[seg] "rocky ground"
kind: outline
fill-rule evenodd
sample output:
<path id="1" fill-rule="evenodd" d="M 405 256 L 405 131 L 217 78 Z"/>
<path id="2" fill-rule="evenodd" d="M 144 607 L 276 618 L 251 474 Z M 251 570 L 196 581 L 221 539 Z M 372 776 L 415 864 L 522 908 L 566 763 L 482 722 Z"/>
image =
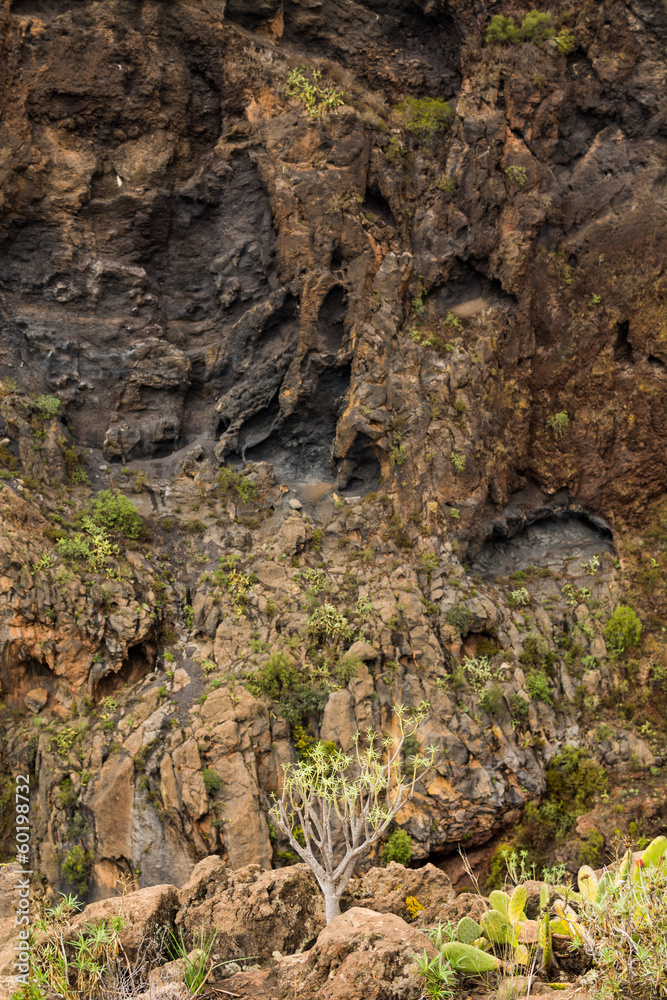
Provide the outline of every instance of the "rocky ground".
<path id="1" fill-rule="evenodd" d="M 323 900 L 310 870 L 302 864 L 270 872 L 254 864 L 233 871 L 215 854 L 196 865 L 184 887 L 161 884 L 91 904 L 62 927 L 63 939 L 69 942 L 93 923 L 121 917 L 120 945 L 123 957 L 143 985 L 132 995 L 150 1000 L 180 1000 L 191 995 L 185 986 L 182 961 L 169 959 L 167 931 L 191 950 L 217 932 L 210 962 L 215 965 L 201 994 L 209 1000 L 222 995 L 254 998 L 307 996 L 324 1000 L 354 1000 L 371 995 L 379 1000 L 412 1000 L 422 994 L 416 958 L 436 956 L 435 948 L 425 930 L 439 921 L 454 925 L 464 916 L 479 918 L 489 902 L 472 893 L 456 894 L 446 874 L 429 864 L 413 872 L 396 863 L 373 869 L 353 881 L 343 897 L 341 914 L 325 927 Z M 589 994 L 576 985 L 577 975 L 586 969 L 586 960 L 569 958 L 564 948 L 549 978 L 541 973 L 530 982 L 519 970 L 507 971 L 482 983 L 478 977 L 468 977 L 464 994 L 481 998 L 493 996 L 554 995 L 547 981 L 570 985 L 560 996 L 587 1000 Z M 8 971 L 14 938 L 11 882 L 16 878 L 9 865 L 2 875 L 5 892 L 0 927 L 0 959 L 3 971 Z M 538 904 L 540 883 L 528 883 L 531 894 L 527 908 L 532 913 Z M 413 917 L 406 909 L 405 898 L 419 899 L 421 910 Z M 148 952 L 153 958 L 149 971 L 143 960 Z M 0 979 L 0 992 L 9 987 L 8 979 Z"/>
<path id="2" fill-rule="evenodd" d="M 436 744 L 436 765 L 395 820 L 413 842 L 413 864 L 435 863 L 458 889 L 471 888 L 456 852 L 463 845 L 482 878 L 498 876 L 498 848 L 509 841 L 537 866 L 602 862 L 626 839 L 648 838 L 664 829 L 667 734 L 665 423 L 665 15 L 643 0 L 565 3 L 553 15 L 574 41 L 565 54 L 553 42 L 485 45 L 484 34 L 494 13 L 524 15 L 515 6 L 438 0 L 348 3 L 92 0 L 65 8 L 46 0 L 0 0 L 0 666 L 3 770 L 30 770 L 35 871 L 49 891 L 75 890 L 94 904 L 114 895 L 119 874 L 143 892 L 167 882 L 182 892 L 196 867 L 216 854 L 233 870 L 290 870 L 295 858 L 267 818 L 283 765 L 316 738 L 348 748 L 358 728 L 389 729 L 395 703 L 427 709 L 413 750 Z M 335 93 L 338 107 L 309 114 L 290 73 Z M 637 615 L 643 628 L 619 644 L 609 623 L 620 604 Z M 106 491 L 133 503 L 138 514 L 110 519 Z M 302 994 L 320 989 L 304 964 L 292 966 Z M 0 834 L 9 861 L 12 815 L 5 809 Z M 317 626 L 324 605 L 337 624 L 332 632 Z"/>

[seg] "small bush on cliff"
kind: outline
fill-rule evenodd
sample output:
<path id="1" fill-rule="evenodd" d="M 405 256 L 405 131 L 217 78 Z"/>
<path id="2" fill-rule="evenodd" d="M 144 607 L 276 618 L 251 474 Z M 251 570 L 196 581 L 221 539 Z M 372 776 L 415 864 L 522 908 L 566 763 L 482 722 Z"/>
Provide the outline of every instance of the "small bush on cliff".
<path id="1" fill-rule="evenodd" d="M 553 701 L 548 678 L 544 672 L 540 670 L 528 674 L 526 678 L 526 688 L 531 697 L 539 700 L 548 705 L 553 705 Z"/>
<path id="2" fill-rule="evenodd" d="M 214 770 L 210 768 L 204 768 L 202 771 L 202 777 L 205 789 L 208 796 L 215 794 L 222 786 L 222 781 L 218 773 Z"/>
<path id="3" fill-rule="evenodd" d="M 220 494 L 224 497 L 238 497 L 242 502 L 247 503 L 253 500 L 257 494 L 257 485 L 251 481 L 243 474 L 229 467 L 224 467 L 217 473 L 216 480 Z"/>
<path id="4" fill-rule="evenodd" d="M 32 398 L 32 402 L 39 415 L 46 419 L 52 419 L 61 412 L 61 402 L 57 397 L 49 395 L 40 395 Z"/>
<path id="5" fill-rule="evenodd" d="M 350 627 L 348 619 L 332 605 L 324 604 L 313 611 L 308 620 L 308 634 L 319 640 L 324 640 L 335 643 L 339 641 L 349 639 L 350 635 Z"/>
<path id="6" fill-rule="evenodd" d="M 281 651 L 273 654 L 258 672 L 244 674 L 244 680 L 249 691 L 257 698 L 261 693 L 277 704 L 280 714 L 294 729 L 319 713 L 325 705 L 331 689 L 322 682 L 308 682 L 295 668 L 291 659 Z"/>
<path id="7" fill-rule="evenodd" d="M 139 535 L 143 526 L 142 518 L 134 505 L 128 498 L 121 494 L 116 494 L 109 490 L 102 490 L 92 503 L 92 518 L 93 522 L 113 534 L 117 534 L 135 540 Z"/>
<path id="8" fill-rule="evenodd" d="M 394 107 L 394 116 L 411 133 L 421 138 L 429 138 L 449 127 L 453 119 L 453 113 L 449 104 L 445 100 L 434 98 L 422 98 L 408 97 Z"/>
<path id="9" fill-rule="evenodd" d="M 287 837 L 293 850 L 311 868 L 324 895 L 327 924 L 340 912 L 340 898 L 352 875 L 357 862 L 369 847 L 380 838 L 394 817 L 414 792 L 416 782 L 432 765 L 437 748 L 429 747 L 426 756 L 416 756 L 404 774 L 401 766 L 402 748 L 406 737 L 414 734 L 425 717 L 422 712 L 409 719 L 401 705 L 395 711 L 399 729 L 399 737 L 381 737 L 370 728 L 363 739 L 359 732 L 355 738 L 354 751 L 350 755 L 338 750 L 328 751 L 320 744 L 314 745 L 305 760 L 285 765 L 281 798 L 275 802 L 271 812 L 272 819 Z M 344 846 L 341 857 L 335 846 L 341 833 Z M 300 825 L 303 836 L 303 844 L 296 838 L 296 830 Z"/>
<path id="10" fill-rule="evenodd" d="M 562 411 L 551 415 L 547 419 L 546 424 L 551 430 L 556 440 L 562 438 L 569 426 L 570 422 L 567 412 Z"/>
<path id="11" fill-rule="evenodd" d="M 551 12 L 531 9 L 518 25 L 512 16 L 494 15 L 485 34 L 485 44 L 490 45 L 517 45 L 528 41 L 539 46 L 548 41 L 561 54 L 566 55 L 576 47 L 576 40 L 566 27 L 558 29 Z"/>
<path id="12" fill-rule="evenodd" d="M 470 630 L 470 626 L 474 617 L 471 611 L 462 603 L 459 603 L 447 611 L 445 616 L 448 623 L 458 630 L 461 636 L 466 636 Z"/>
<path id="13" fill-rule="evenodd" d="M 382 861 L 385 866 L 392 862 L 396 862 L 406 867 L 411 860 L 413 852 L 411 839 L 405 830 L 397 830 L 388 838 L 387 842 L 382 851 Z"/>
<path id="14" fill-rule="evenodd" d="M 608 781 L 605 769 L 584 750 L 568 745 L 557 755 L 552 760 L 546 774 L 547 796 L 559 805 L 564 807 L 574 815 L 580 815 L 590 807 L 590 803 L 595 793 L 606 789 Z"/>
<path id="15" fill-rule="evenodd" d="M 619 654 L 639 643 L 642 631 L 642 623 L 633 609 L 625 605 L 618 605 L 609 619 L 604 629 L 604 636 L 608 647 L 614 654 Z"/>
<path id="16" fill-rule="evenodd" d="M 61 864 L 60 873 L 64 882 L 72 886 L 80 896 L 85 897 L 88 891 L 88 886 L 94 854 L 81 846 L 77 845 L 68 850 Z"/>

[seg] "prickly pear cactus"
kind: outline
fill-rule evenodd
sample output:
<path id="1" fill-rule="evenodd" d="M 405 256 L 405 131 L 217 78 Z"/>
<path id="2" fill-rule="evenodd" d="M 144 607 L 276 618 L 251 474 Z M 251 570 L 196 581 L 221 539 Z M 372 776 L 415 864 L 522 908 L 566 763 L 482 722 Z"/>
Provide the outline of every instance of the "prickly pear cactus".
<path id="1" fill-rule="evenodd" d="M 482 936 L 482 928 L 475 920 L 468 916 L 464 916 L 459 922 L 456 929 L 456 937 L 458 941 L 462 943 L 471 944 L 476 940 Z"/>
<path id="2" fill-rule="evenodd" d="M 441 953 L 443 957 L 449 960 L 456 970 L 471 974 L 477 974 L 498 970 L 502 964 L 498 958 L 471 945 L 456 941 L 446 943 L 442 946 Z"/>

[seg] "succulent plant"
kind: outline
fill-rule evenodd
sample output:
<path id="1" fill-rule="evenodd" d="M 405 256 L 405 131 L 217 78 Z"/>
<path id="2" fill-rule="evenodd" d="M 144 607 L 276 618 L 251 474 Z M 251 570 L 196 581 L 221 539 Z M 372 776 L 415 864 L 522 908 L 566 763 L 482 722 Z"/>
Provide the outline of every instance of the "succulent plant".
<path id="1" fill-rule="evenodd" d="M 498 970 L 502 964 L 497 957 L 474 946 L 457 941 L 445 943 L 442 947 L 441 952 L 451 963 L 456 970 L 471 974 L 477 974 Z"/>
<path id="2" fill-rule="evenodd" d="M 469 916 L 464 916 L 459 922 L 456 928 L 456 940 L 462 943 L 471 944 L 483 935 L 481 926 Z"/>

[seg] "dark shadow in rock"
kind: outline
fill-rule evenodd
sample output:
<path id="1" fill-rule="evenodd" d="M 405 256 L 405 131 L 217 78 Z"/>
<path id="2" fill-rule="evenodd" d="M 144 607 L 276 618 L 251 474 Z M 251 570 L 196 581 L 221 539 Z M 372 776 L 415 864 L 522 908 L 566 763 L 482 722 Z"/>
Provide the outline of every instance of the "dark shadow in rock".
<path id="1" fill-rule="evenodd" d="M 274 430 L 280 423 L 280 407 L 277 393 L 269 406 L 263 409 L 245 421 L 237 436 L 238 447 L 237 451 L 243 460 L 246 460 L 248 451 L 256 448 L 269 437 Z"/>
<path id="2" fill-rule="evenodd" d="M 649 354 L 647 359 L 649 364 L 657 371 L 665 371 L 667 368 L 667 364 L 661 359 L 652 354 Z"/>
<path id="3" fill-rule="evenodd" d="M 628 362 L 633 363 L 634 359 L 632 346 L 629 341 L 629 321 L 623 321 L 616 324 L 616 337 L 613 350 L 614 352 L 614 360 L 618 362 Z"/>
<path id="4" fill-rule="evenodd" d="M 367 190 L 362 207 L 362 211 L 371 222 L 374 221 L 373 215 L 384 223 L 394 228 L 396 227 L 396 222 L 392 211 L 389 204 L 377 189 L 372 186 Z"/>
<path id="5" fill-rule="evenodd" d="M 375 448 L 370 438 L 362 433 L 358 433 L 353 445 L 344 458 L 337 462 L 336 489 L 362 493 L 366 493 L 376 488 L 381 478 L 381 465 Z"/>
<path id="6" fill-rule="evenodd" d="M 345 291 L 342 286 L 336 285 L 328 292 L 320 309 L 317 324 L 317 335 L 316 342 L 318 351 L 325 354 L 336 355 L 342 346 L 344 335 L 344 322 L 346 311 L 346 300 Z"/>
<path id="7" fill-rule="evenodd" d="M 11 5 L 11 13 L 23 17 L 37 17 L 42 20 L 66 12 L 72 6 L 65 0 L 12 0 Z"/>
<path id="8" fill-rule="evenodd" d="M 333 272 L 337 272 L 341 270 L 344 264 L 344 259 L 341 246 L 337 243 L 333 248 L 330 266 L 330 270 Z"/>
<path id="9" fill-rule="evenodd" d="M 225 18 L 249 30 L 254 31 L 264 22 L 273 18 L 278 14 L 282 6 L 281 0 L 227 0 L 224 12 Z"/>
<path id="10" fill-rule="evenodd" d="M 481 269 L 481 264 L 477 266 L 471 261 L 459 260 L 447 281 L 430 292 L 428 301 L 435 305 L 438 312 L 443 314 L 455 310 L 462 316 L 472 315 L 488 306 L 503 308 L 515 311 L 518 302 L 514 295 L 505 292 L 499 280 L 486 276 Z"/>
<path id="11" fill-rule="evenodd" d="M 298 409 L 275 428 L 262 443 L 245 449 L 245 460 L 256 462 L 267 461 L 273 465 L 276 476 L 286 482 L 320 482 L 333 481 L 331 465 L 331 449 L 337 422 L 342 411 L 345 395 L 348 391 L 351 373 L 349 365 L 334 369 L 326 369 L 320 376 L 310 397 L 301 402 Z"/>

